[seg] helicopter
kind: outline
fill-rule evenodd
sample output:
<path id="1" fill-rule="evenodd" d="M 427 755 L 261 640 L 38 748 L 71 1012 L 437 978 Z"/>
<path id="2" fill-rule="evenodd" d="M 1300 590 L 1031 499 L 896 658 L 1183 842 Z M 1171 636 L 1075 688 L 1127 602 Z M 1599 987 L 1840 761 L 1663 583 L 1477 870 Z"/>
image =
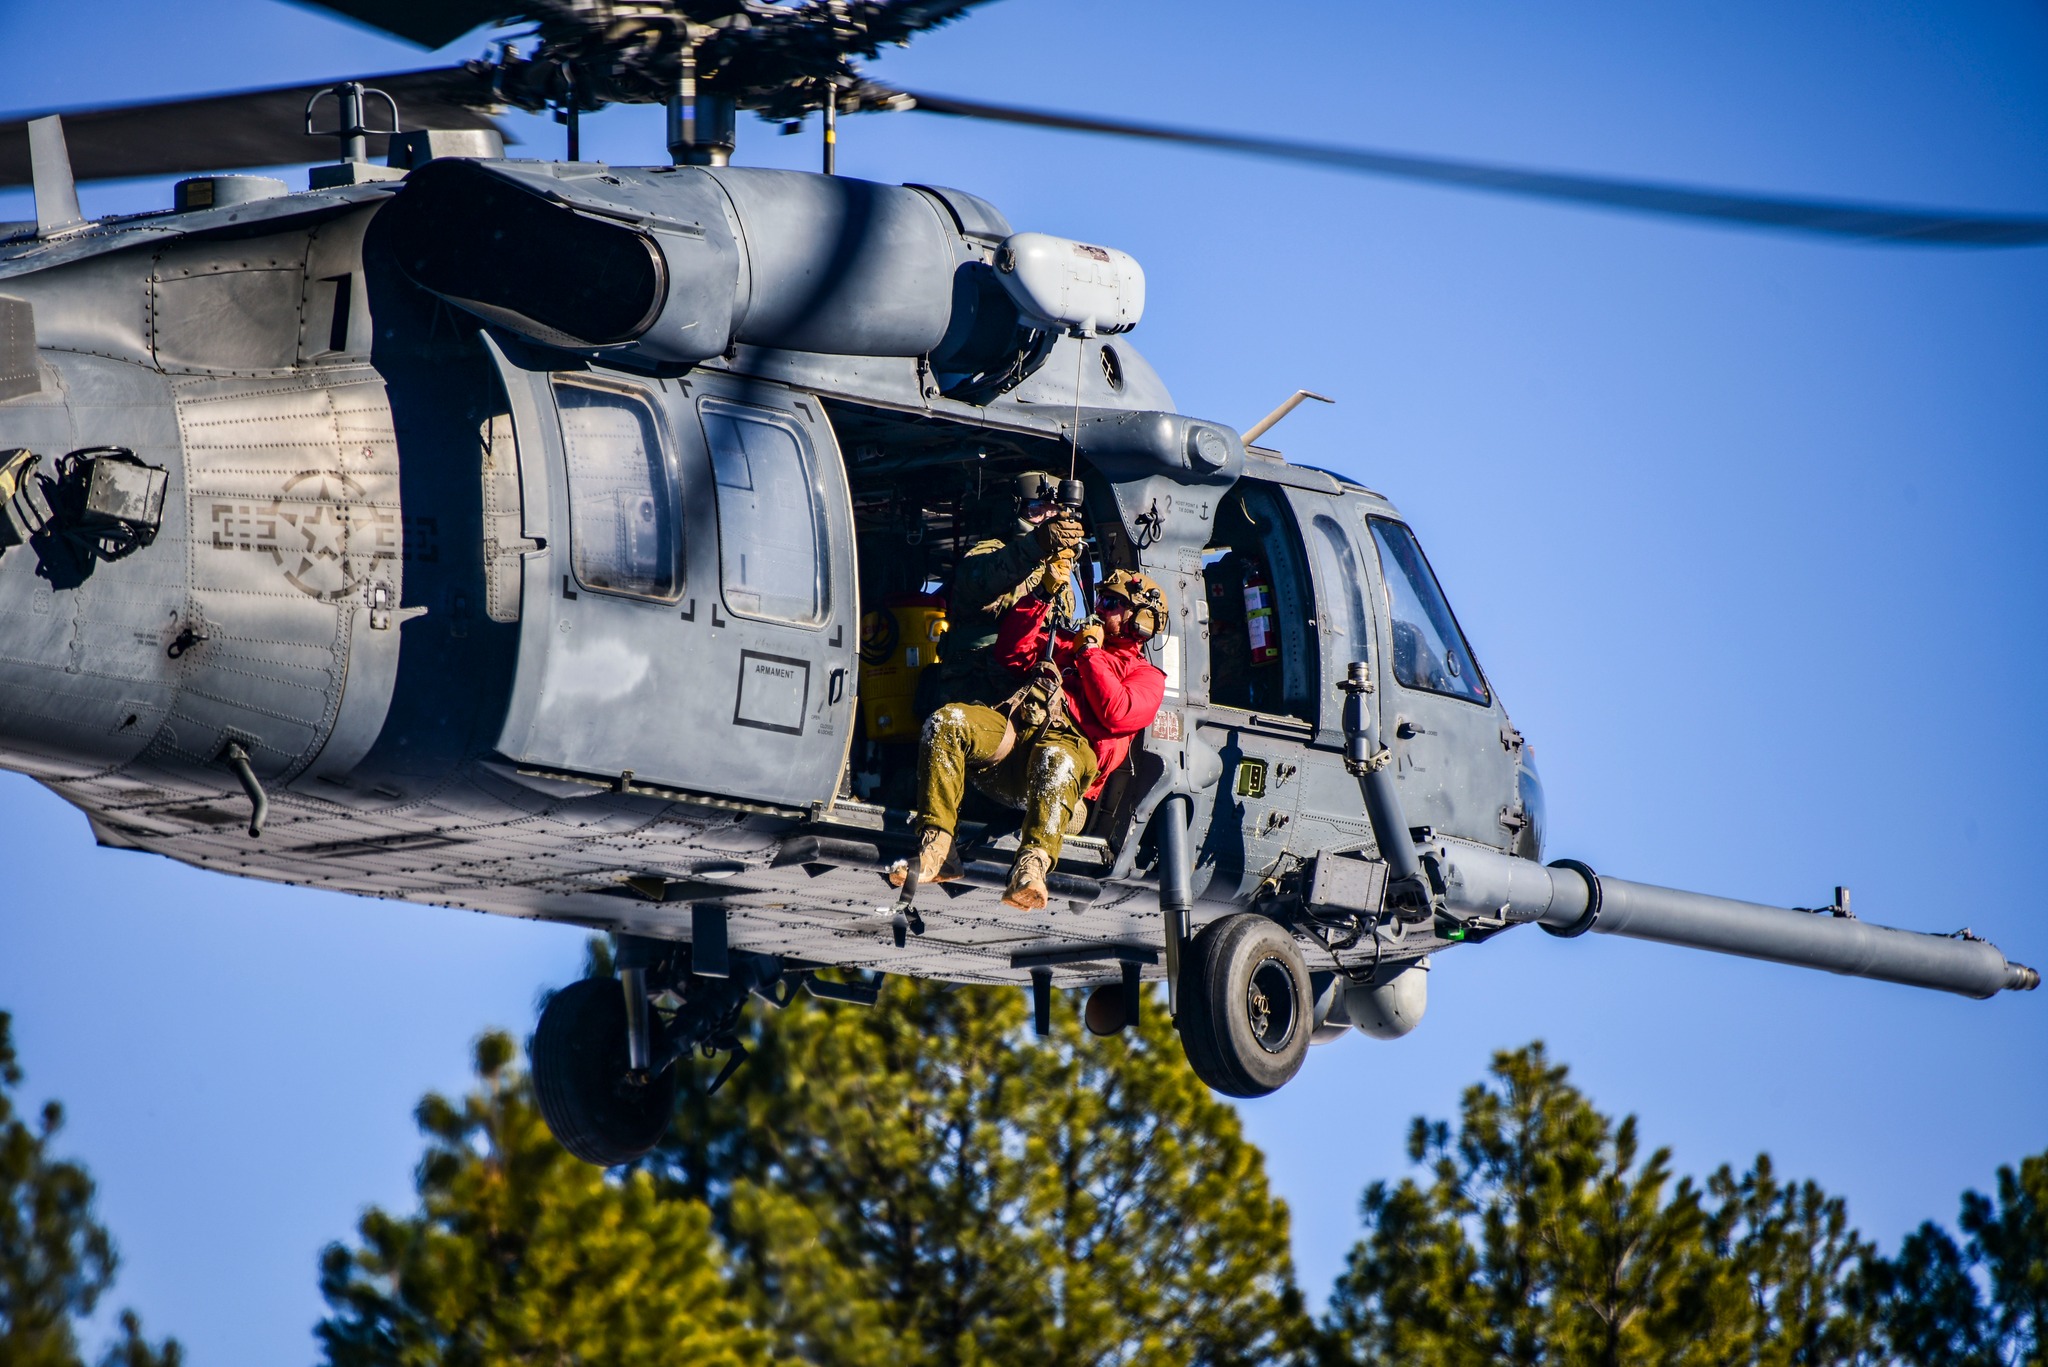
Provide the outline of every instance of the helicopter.
<path id="1" fill-rule="evenodd" d="M 367 91 L 334 97 L 345 159 L 304 197 L 202 176 L 175 213 L 89 227 L 74 220 L 43 124 L 36 234 L 7 261 L 11 335 L 33 337 L 38 387 L 13 396 L 0 444 L 32 454 L 0 580 L 45 626 L 41 672 L 8 687 L 24 705 L 10 760 L 88 811 L 103 842 L 257 876 L 567 920 L 620 933 L 626 990 L 588 999 L 601 1068 L 536 1066 L 561 1084 L 549 1119 L 584 1156 L 630 1150 L 603 1126 L 621 1096 L 656 1114 L 674 1054 L 726 1040 L 747 996 L 869 991 L 816 972 L 835 968 L 1030 985 L 1042 1013 L 1053 986 L 1104 989 L 1103 1020 L 1134 1010 L 1145 978 L 1166 977 L 1198 1073 L 1239 1096 L 1272 1090 L 1318 1034 L 1403 1033 L 1420 1013 L 1431 957 L 1522 924 L 1675 940 L 1983 994 L 2034 981 L 1982 943 L 1878 931 L 1838 901 L 1808 914 L 1739 906 L 1542 864 L 1541 784 L 1394 506 L 1356 483 L 1281 461 L 1230 427 L 1179 415 L 1123 327 L 1143 314 L 1130 269 L 1078 314 L 1000 265 L 1011 225 L 972 195 L 720 168 L 730 124 L 675 95 L 675 167 L 643 170 L 440 157 L 475 126 L 398 134 L 390 168 L 368 164 Z M 898 908 L 876 875 L 907 833 L 889 793 L 906 757 L 862 709 L 862 606 L 944 581 L 966 486 L 1046 464 L 1078 473 L 1101 564 L 1155 572 L 1178 614 L 1155 648 L 1177 695 L 1125 786 L 1064 863 L 1063 913 L 1021 926 L 993 911 L 989 878 Z M 750 585 L 726 555 L 763 504 L 727 507 L 714 430 L 778 431 L 813 497 L 807 538 L 762 544 L 807 576 Z M 653 538 L 680 543 L 670 560 L 578 513 L 576 411 L 639 429 L 645 450 L 676 442 Z M 1223 606 L 1208 572 L 1234 555 L 1271 575 L 1273 657 L 1226 678 L 1209 646 Z M 498 64 L 489 93 L 512 100 L 534 69 L 560 63 L 569 117 L 611 92 L 544 29 L 540 54 Z M 709 89 L 744 66 L 718 48 L 783 21 L 768 9 L 704 37 L 689 59 Z M 520 290 L 566 259 L 599 264 L 602 279 L 573 302 Z M 473 679 L 506 681 L 461 737 L 433 724 Z M 1238 915 L 1261 923 L 1253 957 L 1219 965 L 1217 928 Z M 777 113 L 805 95 L 784 75 L 733 101 Z M 263 471 L 232 436 L 254 424 L 289 436 Z M 216 582 L 163 575 L 160 557 L 178 546 L 219 571 Z M 581 559 L 579 534 L 610 531 L 628 564 Z M 156 414 L 154 432 L 113 424 L 58 452 L 113 411 Z M 151 386 L 96 406 L 82 397 L 114 375 Z M 835 84 L 820 113 L 895 97 Z M 493 260 L 477 245 L 515 222 L 513 255 Z M 87 683 L 118 678 L 112 716 Z"/>

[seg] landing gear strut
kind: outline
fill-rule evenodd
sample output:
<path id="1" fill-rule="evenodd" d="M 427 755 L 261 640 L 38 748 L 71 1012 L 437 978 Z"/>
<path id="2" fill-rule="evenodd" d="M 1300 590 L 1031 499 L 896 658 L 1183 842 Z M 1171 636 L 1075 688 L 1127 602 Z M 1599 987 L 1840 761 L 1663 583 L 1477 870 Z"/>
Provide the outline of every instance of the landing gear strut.
<path id="1" fill-rule="evenodd" d="M 730 1055 L 710 1090 L 723 1084 L 747 1056 L 735 1033 L 747 999 L 753 993 L 771 994 L 784 975 L 780 960 L 770 956 L 731 951 L 721 978 L 692 973 L 690 946 L 621 935 L 618 940 L 619 982 L 584 978 L 556 992 L 543 1012 L 530 1049 L 536 1096 L 544 1122 L 563 1147 L 582 1161 L 606 1167 L 637 1160 L 658 1145 L 673 1115 L 678 1084 L 677 1061 L 695 1051 Z M 673 1004 L 674 1010 L 655 1010 L 662 1003 Z"/>
<path id="2" fill-rule="evenodd" d="M 1232 914 L 1210 924 L 1191 939 L 1185 938 L 1193 903 L 1188 797 L 1177 793 L 1163 800 L 1156 823 L 1160 861 L 1160 895 L 1170 1009 L 1192 1069 L 1205 1084 L 1223 1094 L 1247 1099 L 1270 1094 L 1291 1079 L 1302 1065 L 1313 1028 L 1313 1000 L 1306 965 L 1288 930 L 1268 917 L 1252 913 Z M 1100 1034 L 1121 1027 L 1120 1015 L 1100 991 L 1088 1005 L 1088 1024 Z M 1128 970 L 1123 998 L 1130 1019 L 1135 1021 L 1138 993 Z"/>

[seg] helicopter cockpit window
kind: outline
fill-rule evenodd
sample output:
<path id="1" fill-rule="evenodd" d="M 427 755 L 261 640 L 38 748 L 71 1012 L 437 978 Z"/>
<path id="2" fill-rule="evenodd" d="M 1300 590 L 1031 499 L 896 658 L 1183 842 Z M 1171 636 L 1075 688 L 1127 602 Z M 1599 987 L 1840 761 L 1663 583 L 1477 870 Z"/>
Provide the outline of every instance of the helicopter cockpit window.
<path id="1" fill-rule="evenodd" d="M 1405 525 L 1380 518 L 1367 519 L 1378 550 L 1389 601 L 1395 678 L 1406 687 L 1435 692 L 1486 706 L 1491 696 L 1438 584 L 1411 531 Z"/>
<path id="2" fill-rule="evenodd" d="M 771 413 L 707 399 L 701 411 L 716 480 L 724 599 L 735 614 L 808 625 L 823 623 L 828 613 L 826 518 L 808 444 L 795 426 Z"/>
<path id="3" fill-rule="evenodd" d="M 570 504 L 572 566 L 577 581 L 589 589 L 672 602 L 682 593 L 682 533 L 673 452 L 660 419 L 646 395 L 624 388 L 558 381 L 555 388 L 566 457 Z"/>

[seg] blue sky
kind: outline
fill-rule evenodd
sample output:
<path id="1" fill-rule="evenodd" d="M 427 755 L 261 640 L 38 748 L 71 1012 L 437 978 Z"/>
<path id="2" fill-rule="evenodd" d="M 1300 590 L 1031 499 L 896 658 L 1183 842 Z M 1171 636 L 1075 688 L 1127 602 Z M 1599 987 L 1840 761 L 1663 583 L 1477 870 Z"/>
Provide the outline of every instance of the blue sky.
<path id="1" fill-rule="evenodd" d="M 1864 917 L 1931 931 L 1970 925 L 2023 963 L 2046 964 L 2043 630 L 2048 567 L 2048 252 L 1958 253 L 1843 246 L 1559 209 L 1083 137 L 896 115 L 846 121 L 840 168 L 879 180 L 955 184 L 992 198 L 1019 225 L 1124 247 L 1148 270 L 1149 313 L 1135 336 L 1188 412 L 1246 425 L 1297 386 L 1328 394 L 1273 432 L 1290 457 L 1357 475 L 1409 514 L 1488 673 L 1540 757 L 1551 803 L 1550 851 L 1626 878 L 1808 906 L 1847 883 Z M 116 1297 L 211 1363 L 310 1360 L 317 1251 L 371 1202 L 407 1206 L 419 1093 L 463 1085 L 467 1041 L 488 1025 L 528 1030 L 536 991 L 575 972 L 581 935 L 571 930 L 238 882 L 92 846 L 83 820 L 25 780 L 0 776 L 0 1006 L 14 1011 L 30 1099 L 60 1096 L 126 1260 Z M 2048 213 L 2048 6 L 2040 3 L 1335 3 L 1283 6 L 1008 0 L 882 60 L 877 75 L 944 93 L 1387 148 L 1843 198 Z M 1771 1151 L 1784 1174 L 1818 1177 L 1884 1243 L 2048 1141 L 2048 994 L 1976 1002 L 1594 936 L 1566 944 L 1526 931 L 1439 958 L 1428 1019 L 1401 1043 L 1351 1039 L 1317 1051 L 1288 1090 L 1242 1109 L 1290 1206 L 1303 1285 L 1319 1299 L 1353 1238 L 1362 1185 L 1403 1174 L 1407 1118 L 1448 1115 L 1493 1051 L 1542 1037 L 1605 1109 L 1635 1112 L 1687 1173 Z M 272 0 L 177 6 L 102 0 L 87 9 L 0 1 L 11 105 L 27 111 L 430 65 L 417 51 Z M 629 163 L 662 159 L 658 113 L 616 109 L 586 123 L 586 154 Z M 809 167 L 817 144 L 744 119 L 740 161 Z M 101 213 L 169 202 L 168 182 L 85 189 Z M 525 155 L 556 154 L 560 129 L 522 119 Z M 1 195 L 0 218 L 27 217 L 26 196 Z"/>

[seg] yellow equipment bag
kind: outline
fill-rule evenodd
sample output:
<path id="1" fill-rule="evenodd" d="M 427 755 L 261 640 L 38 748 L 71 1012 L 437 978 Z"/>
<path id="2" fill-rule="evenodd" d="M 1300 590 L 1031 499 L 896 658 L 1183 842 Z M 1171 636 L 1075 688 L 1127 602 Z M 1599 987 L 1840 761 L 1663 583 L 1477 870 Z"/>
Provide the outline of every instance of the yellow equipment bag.
<path id="1" fill-rule="evenodd" d="M 858 689 L 866 736 L 871 740 L 902 741 L 915 740 L 920 729 L 914 701 L 921 673 L 937 661 L 939 640 L 948 627 L 943 601 L 931 595 L 917 595 L 867 613 L 862 617 Z"/>

